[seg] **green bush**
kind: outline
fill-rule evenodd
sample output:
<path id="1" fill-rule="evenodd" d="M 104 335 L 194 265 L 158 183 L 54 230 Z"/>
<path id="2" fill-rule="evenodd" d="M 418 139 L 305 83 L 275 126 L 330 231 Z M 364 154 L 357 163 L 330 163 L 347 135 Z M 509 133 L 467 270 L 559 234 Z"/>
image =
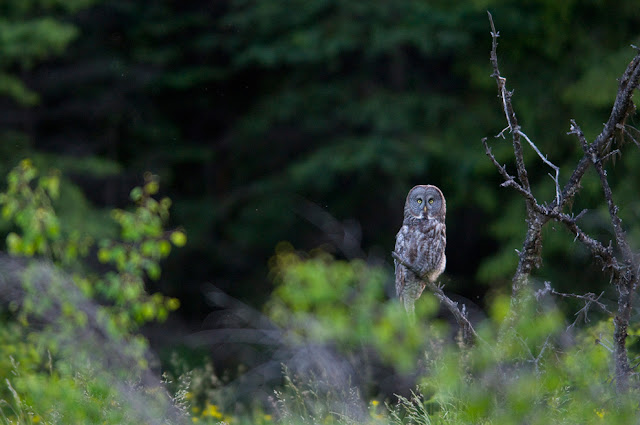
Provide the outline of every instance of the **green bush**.
<path id="1" fill-rule="evenodd" d="M 271 259 L 271 275 L 277 285 L 266 307 L 267 314 L 277 324 L 291 329 L 297 338 L 317 342 L 337 344 L 344 353 L 372 346 L 385 362 L 403 372 L 411 371 L 415 366 L 415 359 L 428 341 L 440 340 L 445 329 L 436 321 L 428 319 L 433 317 L 437 310 L 437 300 L 426 293 L 417 307 L 417 322 L 412 324 L 401 305 L 391 300 L 384 293 L 390 277 L 383 266 L 368 266 L 363 260 L 334 260 L 330 255 L 319 250 L 307 257 L 295 252 L 290 245 L 283 243 L 278 246 L 276 255 Z"/>
<path id="2" fill-rule="evenodd" d="M 418 371 L 415 389 L 409 396 L 377 394 L 373 385 L 354 402 L 348 394 L 359 391 L 345 383 L 341 395 L 336 384 L 322 386 L 322 373 L 301 375 L 295 371 L 287 371 L 285 388 L 278 393 L 279 408 L 285 423 L 294 423 L 497 424 L 553 424 L 594 423 L 625 424 L 638 421 L 637 388 L 627 395 L 616 394 L 610 344 L 603 335 L 612 335 L 612 320 L 602 320 L 583 327 L 572 326 L 551 299 L 538 300 L 532 295 L 506 333 L 503 328 L 510 302 L 507 298 L 497 298 L 489 309 L 490 317 L 475 326 L 479 336 L 471 348 L 456 342 L 455 332 L 446 332 L 446 326 L 434 319 L 435 300 L 427 294 L 416 303 L 421 313 L 414 326 L 407 319 L 398 302 L 383 295 L 385 283 L 391 285 L 391 276 L 383 267 L 366 265 L 362 260 L 337 260 L 320 251 L 307 255 L 295 252 L 290 245 L 280 246 L 271 264 L 273 276 L 277 286 L 267 307 L 270 317 L 295 336 L 298 343 L 318 343 L 337 346 L 346 358 L 359 365 L 358 373 L 363 372 L 362 360 L 353 360 L 365 345 L 379 356 L 368 355 L 368 362 L 380 361 L 400 372 Z M 384 396 L 388 410 L 383 412 L 377 406 Z M 353 405 L 360 404 L 360 412 L 350 416 L 344 412 L 354 412 Z"/>
<path id="3" fill-rule="evenodd" d="M 0 348 L 0 423 L 137 423 L 167 423 L 179 421 L 182 414 L 158 378 L 154 378 L 149 368 L 148 343 L 136 331 L 140 325 L 153 320 L 164 320 L 170 311 L 178 308 L 178 301 L 158 293 L 149 294 L 144 285 L 160 276 L 160 261 L 170 253 L 173 246 L 184 246 L 187 237 L 181 230 L 165 231 L 164 227 L 169 214 L 170 200 L 152 198 L 158 191 L 158 180 L 150 174 L 145 175 L 145 185 L 130 192 L 136 206 L 131 210 L 114 210 L 113 218 L 120 229 L 120 239 L 102 239 L 96 251 L 93 238 L 61 224 L 55 212 L 60 176 L 55 172 L 41 176 L 29 160 L 24 160 L 8 174 L 6 188 L 0 195 L 1 216 L 13 228 L 6 237 L 7 255 L 0 256 L 0 272 L 2 276 L 2 344 Z M 99 270 L 89 266 L 93 254 L 104 266 Z"/>

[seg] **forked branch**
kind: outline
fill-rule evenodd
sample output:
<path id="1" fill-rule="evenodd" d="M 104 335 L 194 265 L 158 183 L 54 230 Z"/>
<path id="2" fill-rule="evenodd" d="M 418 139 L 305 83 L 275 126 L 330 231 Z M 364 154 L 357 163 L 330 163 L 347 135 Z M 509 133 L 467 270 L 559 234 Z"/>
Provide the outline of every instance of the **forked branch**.
<path id="1" fill-rule="evenodd" d="M 539 149 L 527 135 L 523 132 L 518 124 L 511 100 L 513 92 L 509 92 L 506 88 L 506 78 L 500 75 L 497 56 L 497 41 L 499 34 L 496 30 L 491 14 L 488 12 L 491 28 L 492 41 L 491 60 L 493 68 L 492 78 L 494 77 L 498 86 L 499 95 L 502 101 L 503 109 L 508 125 L 509 126 L 498 135 L 504 137 L 504 131 L 508 129 L 512 133 L 515 158 L 518 172 L 518 176 L 522 185 L 525 190 L 530 190 L 530 187 L 525 166 L 520 138 L 523 137 L 544 163 L 554 170 L 554 175 L 550 175 L 555 184 L 556 194 L 556 200 L 559 205 L 560 199 L 559 175 L 560 169 L 550 161 Z"/>
<path id="2" fill-rule="evenodd" d="M 621 154 L 620 148 L 608 152 L 613 142 L 616 130 L 628 137 L 640 147 L 639 143 L 631 134 L 626 123 L 627 117 L 635 111 L 632 96 L 640 82 L 640 50 L 627 67 L 620 81 L 617 95 L 608 120 L 594 142 L 590 144 L 577 124 L 572 119 L 569 133 L 576 136 L 584 152 L 582 156 L 561 192 L 559 186 L 559 168 L 549 161 L 519 127 L 511 101 L 512 93 L 506 89 L 506 79 L 500 75 L 497 57 L 497 39 L 499 35 L 489 14 L 492 40 L 491 61 L 502 105 L 508 125 L 500 134 L 501 137 L 507 129 L 512 133 L 514 152 L 518 181 L 507 172 L 506 168 L 497 161 L 487 143 L 486 138 L 482 140 L 486 153 L 504 180 L 502 186 L 514 188 L 525 200 L 527 208 L 527 230 L 517 269 L 513 279 L 512 306 L 511 315 L 517 314 L 517 308 L 523 293 L 521 289 L 528 285 L 528 278 L 532 270 L 540 264 L 542 244 L 541 237 L 542 227 L 551 219 L 566 226 L 590 251 L 593 257 L 611 277 L 611 282 L 618 292 L 618 306 L 614 321 L 614 339 L 612 351 L 616 370 L 616 385 L 619 392 L 628 390 L 631 373 L 626 346 L 627 332 L 631 316 L 633 298 L 638 287 L 640 271 L 635 256 L 628 243 L 608 179 L 604 164 L 608 159 Z M 581 179 L 592 164 L 599 177 L 619 252 L 617 256 L 611 246 L 607 246 L 585 233 L 576 223 L 585 211 L 575 216 L 561 212 L 579 191 Z M 555 171 L 554 181 L 556 192 L 555 199 L 544 205 L 540 204 L 531 190 L 522 153 L 521 137 L 525 139 L 546 165 Z M 600 297 L 590 293 L 585 295 L 564 294 L 553 291 L 549 286 L 546 291 L 557 295 L 582 299 L 586 304 L 576 315 L 585 318 L 590 307 L 595 304 L 607 312 L 606 307 L 599 301 Z"/>

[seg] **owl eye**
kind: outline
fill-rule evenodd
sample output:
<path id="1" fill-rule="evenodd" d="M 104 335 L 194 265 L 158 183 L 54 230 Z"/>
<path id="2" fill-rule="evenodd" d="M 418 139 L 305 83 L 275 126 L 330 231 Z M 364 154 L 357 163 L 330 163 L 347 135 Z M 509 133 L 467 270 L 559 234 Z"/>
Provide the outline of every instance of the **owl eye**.
<path id="1" fill-rule="evenodd" d="M 429 198 L 428 201 L 429 204 L 433 204 L 434 200 L 433 198 Z"/>
<path id="2" fill-rule="evenodd" d="M 417 201 L 418 204 L 422 204 L 423 201 L 422 198 L 418 198 Z"/>

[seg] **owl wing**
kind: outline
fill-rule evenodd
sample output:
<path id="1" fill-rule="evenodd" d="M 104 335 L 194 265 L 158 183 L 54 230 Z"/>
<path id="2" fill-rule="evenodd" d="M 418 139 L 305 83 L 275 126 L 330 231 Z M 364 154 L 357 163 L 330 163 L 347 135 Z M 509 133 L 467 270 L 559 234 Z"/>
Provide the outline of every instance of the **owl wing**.
<path id="1" fill-rule="evenodd" d="M 430 239 L 430 246 L 428 252 L 428 266 L 429 280 L 434 281 L 444 270 L 446 263 L 445 251 L 446 245 L 446 228 L 443 222 L 435 222 L 432 231 L 432 236 Z"/>
<path id="2" fill-rule="evenodd" d="M 395 266 L 395 283 L 397 296 L 401 296 L 406 283 L 407 274 L 407 270 L 403 265 L 399 264 L 397 260 L 394 260 Z"/>
<path id="3" fill-rule="evenodd" d="M 410 244 L 409 229 L 407 225 L 403 225 L 396 236 L 395 252 L 402 258 L 407 259 L 408 244 Z M 403 292 L 408 277 L 407 274 L 410 273 L 407 268 L 394 259 L 395 271 L 395 278 L 396 294 L 400 297 Z"/>

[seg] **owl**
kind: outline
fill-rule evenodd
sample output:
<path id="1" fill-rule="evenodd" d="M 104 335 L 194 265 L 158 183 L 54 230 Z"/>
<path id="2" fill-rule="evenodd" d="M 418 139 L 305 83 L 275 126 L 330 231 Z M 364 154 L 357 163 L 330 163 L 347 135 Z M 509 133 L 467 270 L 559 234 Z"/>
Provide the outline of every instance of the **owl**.
<path id="1" fill-rule="evenodd" d="M 440 189 L 432 185 L 417 185 L 410 190 L 407 196 L 404 208 L 404 218 L 402 226 L 396 236 L 395 252 L 408 264 L 415 270 L 420 272 L 420 277 L 395 259 L 395 280 L 397 294 L 408 313 L 413 314 L 414 310 L 414 302 L 419 298 L 425 287 L 427 281 L 434 282 L 445 269 L 446 259 L 445 255 L 446 237 L 445 217 L 446 211 L 446 204 L 445 199 Z"/>

